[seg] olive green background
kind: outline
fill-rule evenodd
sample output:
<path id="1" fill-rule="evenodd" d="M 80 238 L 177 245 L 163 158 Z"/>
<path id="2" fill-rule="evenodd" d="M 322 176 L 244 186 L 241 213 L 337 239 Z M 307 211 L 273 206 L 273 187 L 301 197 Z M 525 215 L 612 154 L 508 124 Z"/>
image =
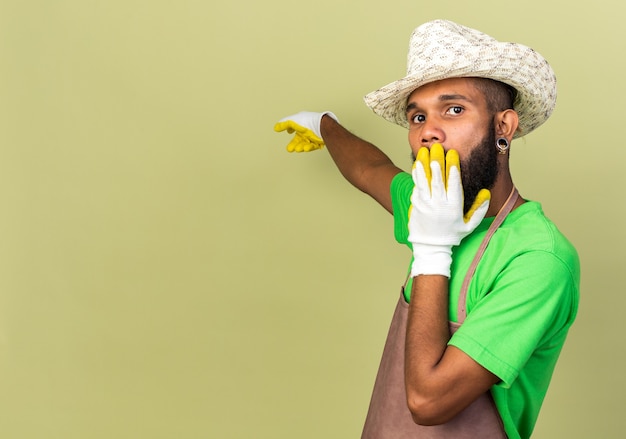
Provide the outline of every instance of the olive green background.
<path id="1" fill-rule="evenodd" d="M 536 429 L 536 438 L 614 438 L 622 434 L 626 359 L 622 325 L 625 300 L 623 281 L 624 215 L 623 75 L 626 34 L 618 0 L 585 3 L 534 1 L 507 3 L 492 1 L 422 2 L 411 1 L 217 2 L 190 0 L 0 0 L 0 431 L 3 438 L 224 438 L 350 438 L 359 437 L 388 325 L 410 254 L 394 242 L 391 216 L 343 180 L 325 151 L 297 155 L 284 151 L 290 136 L 272 132 L 275 120 L 299 110 L 333 110 L 349 129 L 379 145 L 403 168 L 411 165 L 404 130 L 375 117 L 363 104 L 362 95 L 404 75 L 408 38 L 414 27 L 433 18 L 449 18 L 502 39 L 531 45 L 550 60 L 559 78 L 559 100 L 554 116 L 536 132 L 512 144 L 513 175 L 523 196 L 541 201 L 546 211 L 579 249 L 582 265 L 582 296 L 579 316 L 563 352 Z"/>

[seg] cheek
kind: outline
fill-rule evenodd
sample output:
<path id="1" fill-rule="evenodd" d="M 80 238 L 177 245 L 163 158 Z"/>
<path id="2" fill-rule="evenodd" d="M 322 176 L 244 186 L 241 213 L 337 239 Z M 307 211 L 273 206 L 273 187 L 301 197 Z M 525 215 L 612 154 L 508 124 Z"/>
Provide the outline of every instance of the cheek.
<path id="1" fill-rule="evenodd" d="M 478 130 L 469 130 L 465 131 L 463 130 L 459 130 L 455 132 L 451 132 L 448 138 L 451 145 L 454 145 L 454 149 L 456 149 L 459 154 L 461 161 L 468 156 L 474 148 L 482 142 L 482 137 Z"/>
<path id="2" fill-rule="evenodd" d="M 414 155 L 416 155 L 419 149 L 422 145 L 421 146 L 421 141 L 418 130 L 409 130 L 408 133 L 408 142 L 411 149 Z"/>
<path id="3" fill-rule="evenodd" d="M 410 157 L 412 162 L 415 162 L 419 148 L 420 147 L 415 148 L 411 146 L 411 155 Z"/>

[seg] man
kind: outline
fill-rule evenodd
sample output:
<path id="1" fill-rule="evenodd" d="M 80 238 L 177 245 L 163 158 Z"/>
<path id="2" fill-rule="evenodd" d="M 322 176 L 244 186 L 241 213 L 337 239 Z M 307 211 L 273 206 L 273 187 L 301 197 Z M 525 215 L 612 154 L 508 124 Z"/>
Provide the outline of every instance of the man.
<path id="1" fill-rule="evenodd" d="M 394 215 L 395 239 L 414 250 L 407 281 L 392 320 L 363 433 L 363 438 L 444 437 L 491 437 L 530 438 L 561 348 L 577 311 L 579 291 L 579 261 L 575 249 L 543 213 L 539 203 L 522 199 L 515 189 L 509 167 L 509 145 L 514 138 L 530 133 L 548 119 L 556 102 L 556 80 L 550 66 L 538 53 L 520 44 L 502 43 L 480 32 L 442 19 L 418 26 L 410 38 L 407 76 L 365 96 L 366 103 L 375 113 L 408 129 L 409 144 L 416 160 L 411 174 L 400 171 L 381 150 L 343 129 L 334 114 L 304 112 L 282 119 L 274 128 L 295 133 L 289 151 L 306 151 L 326 147 L 346 180 L 368 194 Z"/>

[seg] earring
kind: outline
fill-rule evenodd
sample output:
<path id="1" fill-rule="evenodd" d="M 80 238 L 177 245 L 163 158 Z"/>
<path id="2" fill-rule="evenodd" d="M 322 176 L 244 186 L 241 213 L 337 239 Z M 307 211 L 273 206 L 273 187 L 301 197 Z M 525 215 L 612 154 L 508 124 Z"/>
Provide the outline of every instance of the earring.
<path id="1" fill-rule="evenodd" d="M 502 137 L 497 139 L 496 143 L 496 147 L 498 151 L 499 154 L 506 154 L 510 146 L 509 141 L 505 138 Z"/>

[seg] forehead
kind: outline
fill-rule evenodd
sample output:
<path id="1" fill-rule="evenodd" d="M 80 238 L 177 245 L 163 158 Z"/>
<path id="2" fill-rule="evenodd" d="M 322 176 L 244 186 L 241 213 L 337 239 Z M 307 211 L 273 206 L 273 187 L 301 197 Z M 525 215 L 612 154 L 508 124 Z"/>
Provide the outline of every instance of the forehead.
<path id="1" fill-rule="evenodd" d="M 412 103 L 417 104 L 434 100 L 438 101 L 445 97 L 446 98 L 456 97 L 463 98 L 473 103 L 478 106 L 486 105 L 486 100 L 482 92 L 476 87 L 474 78 L 450 78 L 428 83 L 418 88 L 411 93 L 407 101 L 408 104 Z"/>

